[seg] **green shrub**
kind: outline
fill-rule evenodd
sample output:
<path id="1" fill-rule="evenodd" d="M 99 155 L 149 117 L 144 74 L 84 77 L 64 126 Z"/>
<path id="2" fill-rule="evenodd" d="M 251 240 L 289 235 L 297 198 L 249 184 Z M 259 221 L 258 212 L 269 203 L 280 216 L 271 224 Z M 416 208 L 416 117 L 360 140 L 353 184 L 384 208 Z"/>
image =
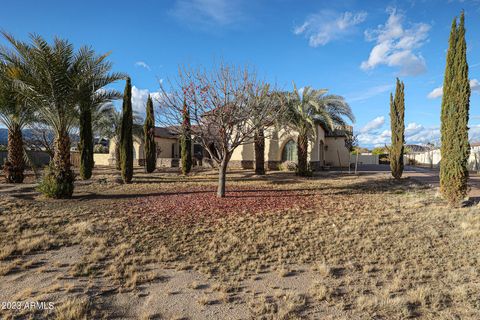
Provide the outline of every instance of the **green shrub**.
<path id="1" fill-rule="evenodd" d="M 46 167 L 44 175 L 37 189 L 41 193 L 50 198 L 60 199 L 61 198 L 69 198 L 72 196 L 74 188 L 74 175 L 72 171 L 67 172 L 63 172 L 56 174 L 54 169 L 52 165 Z"/>
<path id="2" fill-rule="evenodd" d="M 286 162 L 282 162 L 279 166 L 279 169 L 282 171 L 289 171 L 296 172 L 298 167 L 296 162 L 292 161 L 284 161 Z"/>
<path id="3" fill-rule="evenodd" d="M 94 153 L 107 154 L 109 152 L 109 148 L 105 146 L 104 146 L 101 144 L 95 144 L 94 149 Z"/>

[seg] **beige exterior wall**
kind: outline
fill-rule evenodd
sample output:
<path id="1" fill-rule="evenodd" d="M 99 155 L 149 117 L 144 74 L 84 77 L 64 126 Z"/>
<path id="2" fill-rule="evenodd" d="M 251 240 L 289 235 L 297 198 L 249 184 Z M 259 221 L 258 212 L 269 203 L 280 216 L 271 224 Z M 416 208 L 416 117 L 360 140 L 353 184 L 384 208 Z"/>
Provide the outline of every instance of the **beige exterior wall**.
<path id="1" fill-rule="evenodd" d="M 287 131 L 282 129 L 277 131 L 274 129 L 270 129 L 264 134 L 268 137 L 265 141 L 265 161 L 281 161 L 282 153 L 284 147 L 287 142 L 291 140 L 297 141 L 298 133 L 293 131 Z M 326 154 L 323 147 L 323 155 L 320 145 L 326 145 L 325 131 L 319 125 L 317 128 L 317 137 L 315 142 L 309 142 L 309 161 L 320 161 L 322 157 L 325 158 Z M 232 156 L 231 160 L 236 161 L 254 161 L 254 146 L 253 142 L 247 142 L 247 143 L 236 148 Z M 346 162 L 348 164 L 348 158 Z"/>
<path id="2" fill-rule="evenodd" d="M 180 159 L 180 145 L 178 140 L 174 139 L 155 137 L 155 139 L 157 150 L 157 166 L 164 166 L 171 163 L 171 159 Z M 109 154 L 95 154 L 95 159 L 98 159 L 98 164 L 103 165 L 113 165 L 115 162 L 115 153 L 116 143 L 117 143 L 115 139 L 111 139 L 109 146 Z M 138 165 L 138 160 L 144 160 L 144 147 L 143 142 L 139 139 L 134 139 L 133 143 L 134 151 L 134 163 Z M 193 143 L 192 145 L 192 152 L 193 150 Z M 166 159 L 163 161 L 159 159 Z M 171 155 L 173 150 L 173 156 Z"/>
<path id="3" fill-rule="evenodd" d="M 94 155 L 94 162 L 95 166 L 108 166 L 110 165 L 110 161 L 109 163 L 111 157 L 110 154 L 106 154 L 96 153 Z"/>
<path id="4" fill-rule="evenodd" d="M 158 158 L 172 158 L 172 144 L 174 144 L 174 158 L 180 158 L 180 147 L 177 139 L 160 138 L 156 137 L 155 141 L 157 145 L 157 152 L 160 151 L 157 155 Z M 144 159 L 144 150 L 143 141 L 140 141 L 140 139 L 134 139 L 133 143 L 134 151 L 134 160 Z M 115 153 L 116 143 L 117 143 L 115 139 L 111 139 L 109 146 L 109 157 L 113 159 L 115 158 Z"/>
<path id="5" fill-rule="evenodd" d="M 134 154 L 134 160 L 143 159 L 143 143 L 139 140 L 141 139 L 135 139 L 133 140 Z M 111 139 L 109 145 L 109 152 L 110 158 L 115 159 L 115 150 L 117 142 L 116 139 Z"/>
<path id="6" fill-rule="evenodd" d="M 330 165 L 336 167 L 348 167 L 350 162 L 350 153 L 345 146 L 345 137 L 326 137 L 326 143 L 327 149 L 325 152 L 325 164 Z"/>
<path id="7" fill-rule="evenodd" d="M 176 139 L 172 139 L 155 137 L 155 142 L 157 146 L 157 158 L 180 158 L 180 148 L 179 141 Z M 172 154 L 172 144 L 173 146 L 173 157 Z"/>
<path id="8" fill-rule="evenodd" d="M 345 167 L 349 166 L 350 154 L 345 145 L 345 138 L 341 137 L 325 137 L 325 132 L 322 127 L 318 126 L 317 131 L 316 140 L 309 143 L 308 154 L 308 160 L 323 165 L 328 165 L 336 167 L 340 166 Z M 265 141 L 265 161 L 278 163 L 282 161 L 282 152 L 286 143 L 291 140 L 297 141 L 298 133 L 293 131 L 287 131 L 283 129 L 277 130 L 273 128 L 268 130 L 265 134 L 268 137 Z M 178 139 L 162 138 L 156 137 L 158 166 L 162 166 L 162 163 L 168 166 L 170 159 L 180 159 L 180 145 Z M 254 162 L 254 145 L 252 140 L 234 149 L 231 162 Z M 110 142 L 109 155 L 98 155 L 98 164 L 105 165 L 110 165 L 114 164 L 115 156 L 115 148 L 116 142 L 113 138 Z M 142 141 L 134 139 L 134 160 L 137 165 L 139 159 L 144 159 L 144 149 Z M 172 144 L 173 146 L 173 156 L 172 153 Z"/>

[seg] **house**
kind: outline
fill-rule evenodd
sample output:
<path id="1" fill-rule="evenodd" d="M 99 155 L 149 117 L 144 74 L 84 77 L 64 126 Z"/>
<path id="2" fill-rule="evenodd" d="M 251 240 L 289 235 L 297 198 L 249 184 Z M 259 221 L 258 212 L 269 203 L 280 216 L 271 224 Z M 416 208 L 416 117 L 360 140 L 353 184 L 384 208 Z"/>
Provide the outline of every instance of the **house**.
<path id="1" fill-rule="evenodd" d="M 308 154 L 308 159 L 312 169 L 319 170 L 325 167 L 348 167 L 350 159 L 350 152 L 346 145 L 347 134 L 352 133 L 352 127 L 348 126 L 331 131 L 327 130 L 323 126 L 317 125 L 316 140 L 309 143 Z M 297 161 L 297 143 L 298 133 L 283 129 L 277 130 L 273 128 L 265 131 L 265 154 L 266 168 L 270 170 L 277 170 L 280 164 L 287 161 Z M 251 142 L 240 146 L 235 150 L 230 161 L 230 166 L 245 168 L 253 168 L 255 159 L 254 152 L 254 144 Z"/>
<path id="2" fill-rule="evenodd" d="M 346 145 L 347 135 L 352 133 L 352 127 L 348 126 L 330 131 L 319 125 L 317 129 L 316 137 L 315 141 L 310 141 L 308 156 L 312 169 L 317 170 L 326 167 L 348 167 L 350 159 L 350 152 Z M 298 133 L 281 129 L 270 128 L 265 131 L 265 154 L 266 168 L 270 170 L 278 170 L 281 163 L 288 161 L 297 161 L 297 148 L 296 144 Z M 155 127 L 155 140 L 157 148 L 157 167 L 178 167 L 180 158 L 180 143 L 176 128 L 172 127 Z M 246 143 L 236 148 L 231 158 L 229 167 L 249 169 L 254 168 L 254 148 L 253 141 L 247 141 Z M 134 165 L 144 165 L 144 148 L 142 139 L 134 138 Z M 192 143 L 192 153 L 198 157 L 209 158 L 208 154 L 199 143 Z M 108 165 L 113 165 L 115 162 L 115 140 L 110 140 Z"/>

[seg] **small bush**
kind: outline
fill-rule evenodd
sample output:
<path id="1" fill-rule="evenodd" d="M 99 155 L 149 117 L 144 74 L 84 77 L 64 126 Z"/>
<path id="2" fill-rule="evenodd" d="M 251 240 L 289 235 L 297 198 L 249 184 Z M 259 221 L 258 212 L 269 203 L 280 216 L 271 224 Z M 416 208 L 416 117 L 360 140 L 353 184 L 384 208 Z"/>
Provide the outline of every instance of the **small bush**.
<path id="1" fill-rule="evenodd" d="M 96 153 L 105 154 L 109 152 L 109 151 L 108 147 L 104 146 L 100 144 L 96 144 L 94 147 L 94 153 Z"/>
<path id="2" fill-rule="evenodd" d="M 63 198 L 69 198 L 72 196 L 74 187 L 74 175 L 72 171 L 56 173 L 52 165 L 46 168 L 43 178 L 38 187 L 38 191 L 50 198 L 54 198 L 58 199 Z"/>
<path id="3" fill-rule="evenodd" d="M 279 165 L 279 169 L 282 171 L 292 171 L 292 172 L 297 170 L 297 163 L 293 161 L 285 161 Z"/>

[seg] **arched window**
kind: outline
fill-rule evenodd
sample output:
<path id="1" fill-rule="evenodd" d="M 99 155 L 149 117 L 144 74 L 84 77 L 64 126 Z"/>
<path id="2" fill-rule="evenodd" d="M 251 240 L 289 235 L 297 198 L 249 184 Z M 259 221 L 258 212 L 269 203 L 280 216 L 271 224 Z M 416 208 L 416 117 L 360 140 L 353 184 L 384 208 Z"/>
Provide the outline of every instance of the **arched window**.
<path id="1" fill-rule="evenodd" d="M 282 161 L 297 161 L 297 145 L 295 141 L 293 140 L 289 140 L 284 146 L 282 153 Z"/>

